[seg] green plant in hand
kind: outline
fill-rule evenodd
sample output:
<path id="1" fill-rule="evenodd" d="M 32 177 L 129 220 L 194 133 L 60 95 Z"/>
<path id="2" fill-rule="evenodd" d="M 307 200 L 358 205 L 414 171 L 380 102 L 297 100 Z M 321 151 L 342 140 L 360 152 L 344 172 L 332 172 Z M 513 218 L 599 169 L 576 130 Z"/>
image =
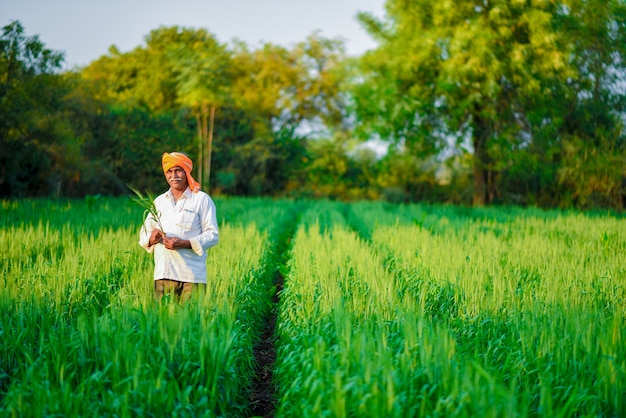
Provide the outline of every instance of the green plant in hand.
<path id="1" fill-rule="evenodd" d="M 144 209 L 143 217 L 151 216 L 156 222 L 164 237 L 166 235 L 162 226 L 160 218 L 160 214 L 155 205 L 154 200 L 155 196 L 150 193 L 149 191 L 145 190 L 145 195 L 138 189 L 129 183 L 128 188 L 136 195 L 131 199 L 137 204 Z"/>

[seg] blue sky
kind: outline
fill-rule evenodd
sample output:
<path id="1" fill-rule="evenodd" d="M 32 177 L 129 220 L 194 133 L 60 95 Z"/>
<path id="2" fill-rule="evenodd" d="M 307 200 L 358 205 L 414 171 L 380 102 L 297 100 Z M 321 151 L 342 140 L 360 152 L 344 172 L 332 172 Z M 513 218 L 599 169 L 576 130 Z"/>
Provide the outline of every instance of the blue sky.
<path id="1" fill-rule="evenodd" d="M 144 43 L 145 36 L 152 30 L 162 26 L 177 26 L 207 29 L 223 42 L 239 39 L 253 47 L 265 41 L 289 47 L 302 40 L 317 30 L 326 38 L 341 38 L 345 40 L 348 54 L 357 56 L 377 45 L 356 20 L 356 14 L 360 11 L 370 12 L 377 16 L 384 16 L 384 0 L 196 0 L 1 0 L 0 5 L 0 25 L 4 26 L 13 20 L 19 20 L 24 27 L 27 35 L 39 35 L 40 39 L 48 48 L 65 53 L 67 68 L 84 65 L 107 53 L 110 46 L 115 45 L 124 53 Z"/>

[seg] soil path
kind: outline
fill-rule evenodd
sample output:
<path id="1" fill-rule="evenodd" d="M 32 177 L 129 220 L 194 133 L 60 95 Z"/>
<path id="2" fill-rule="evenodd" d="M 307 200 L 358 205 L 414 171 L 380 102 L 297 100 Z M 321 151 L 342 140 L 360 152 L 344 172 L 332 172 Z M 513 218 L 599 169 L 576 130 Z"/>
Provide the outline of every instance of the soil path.
<path id="1" fill-rule="evenodd" d="M 272 311 L 266 319 L 259 343 L 253 349 L 256 362 L 256 375 L 253 381 L 253 385 L 250 396 L 250 408 L 251 416 L 270 418 L 274 416 L 275 406 L 275 389 L 273 381 L 273 371 L 276 358 L 276 348 L 274 342 L 274 333 L 276 322 L 276 309 L 278 305 L 278 293 L 282 287 L 282 276 L 276 283 L 276 292 L 273 297 L 273 306 Z"/>
<path id="2" fill-rule="evenodd" d="M 259 342 L 253 349 L 256 365 L 255 375 L 249 398 L 249 409 L 251 417 L 273 418 L 275 414 L 276 400 L 276 389 L 273 377 L 274 366 L 276 358 L 275 329 L 279 305 L 279 296 L 283 288 L 284 278 L 282 272 L 286 271 L 286 266 L 290 256 L 292 241 L 304 209 L 303 205 L 297 205 L 273 232 L 274 241 L 268 254 L 269 256 L 265 264 L 266 271 L 271 272 L 274 290 L 271 307 L 267 316 L 264 320 Z"/>

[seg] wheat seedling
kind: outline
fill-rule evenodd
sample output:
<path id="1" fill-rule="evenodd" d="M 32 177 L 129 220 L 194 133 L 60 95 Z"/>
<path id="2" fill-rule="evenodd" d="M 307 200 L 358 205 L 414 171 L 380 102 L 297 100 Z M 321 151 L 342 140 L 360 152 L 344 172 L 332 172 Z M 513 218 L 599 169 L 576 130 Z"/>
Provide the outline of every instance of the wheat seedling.
<path id="1" fill-rule="evenodd" d="M 128 187 L 136 195 L 131 199 L 137 204 L 144 209 L 143 217 L 151 216 L 156 222 L 159 228 L 163 233 L 164 237 L 166 235 L 160 219 L 160 214 L 156 207 L 154 203 L 154 197 L 149 191 L 145 190 L 145 196 L 133 185 L 129 184 Z M 145 228 L 145 224 L 144 222 L 143 228 Z"/>

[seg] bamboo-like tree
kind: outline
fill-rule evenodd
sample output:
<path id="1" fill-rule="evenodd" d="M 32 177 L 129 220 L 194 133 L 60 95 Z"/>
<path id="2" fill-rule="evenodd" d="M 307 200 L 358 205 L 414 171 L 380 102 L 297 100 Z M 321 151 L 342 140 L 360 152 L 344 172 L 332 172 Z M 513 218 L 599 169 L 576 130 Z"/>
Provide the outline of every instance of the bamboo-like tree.
<path id="1" fill-rule="evenodd" d="M 173 68 L 176 74 L 177 100 L 179 104 L 190 109 L 196 121 L 198 143 L 199 171 L 200 182 L 205 190 L 209 190 L 211 171 L 211 160 L 213 143 L 215 115 L 217 108 L 227 103 L 229 99 L 232 82 L 231 55 L 226 46 L 218 41 L 213 35 L 204 30 L 197 30 L 191 34 L 191 41 L 175 43 L 170 49 L 168 55 Z"/>

